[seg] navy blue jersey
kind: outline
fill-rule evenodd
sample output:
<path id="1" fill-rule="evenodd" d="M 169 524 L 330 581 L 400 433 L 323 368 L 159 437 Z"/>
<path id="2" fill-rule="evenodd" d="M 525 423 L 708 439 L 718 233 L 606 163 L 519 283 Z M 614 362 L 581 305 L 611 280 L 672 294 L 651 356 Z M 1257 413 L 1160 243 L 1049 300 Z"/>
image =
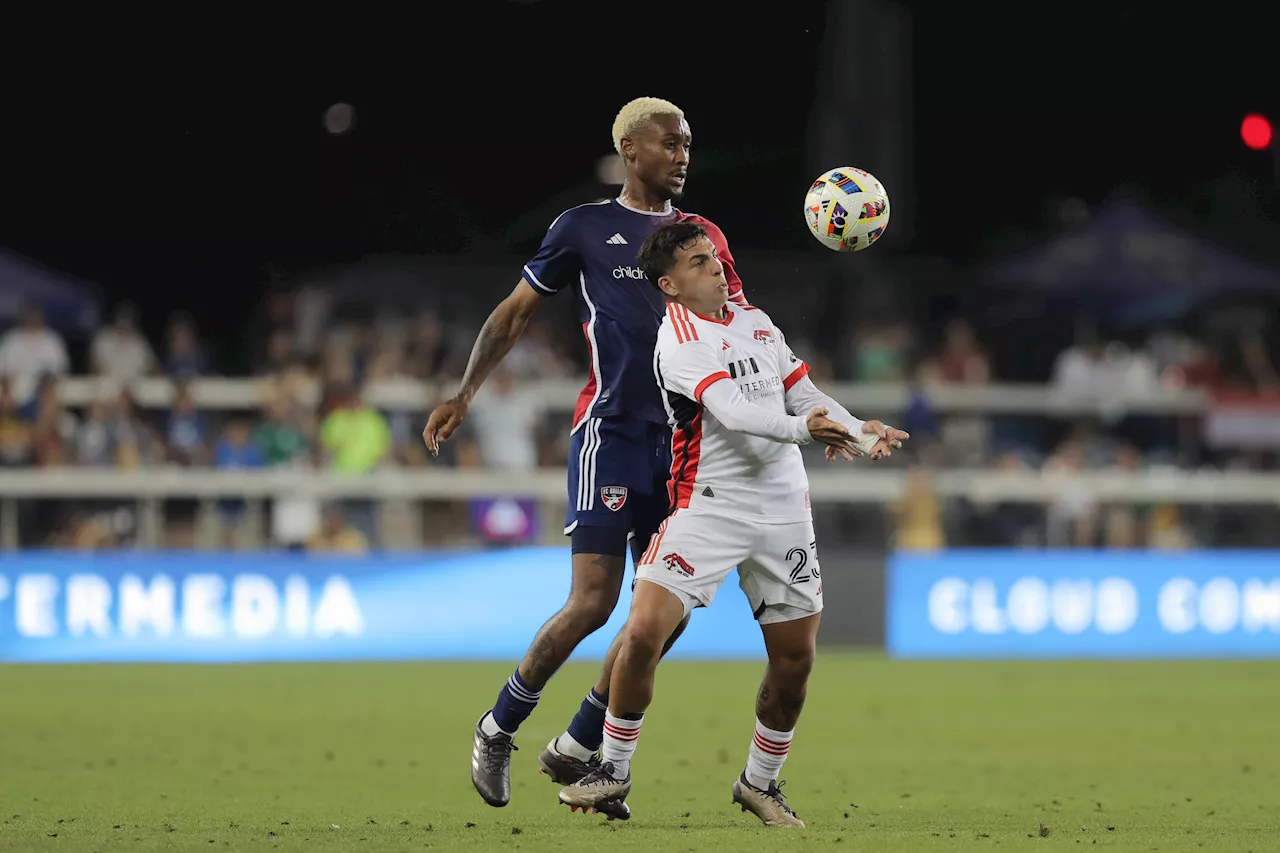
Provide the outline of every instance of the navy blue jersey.
<path id="1" fill-rule="evenodd" d="M 666 309 L 665 298 L 636 265 L 636 255 L 643 240 L 660 226 L 679 220 L 694 221 L 707 231 L 724 266 L 731 300 L 745 305 L 742 286 L 722 231 L 705 218 L 675 210 L 665 213 L 644 212 L 611 200 L 580 205 L 564 212 L 552 223 L 536 255 L 523 267 L 524 279 L 541 294 L 550 295 L 572 288 L 578 295 L 579 317 L 589 350 L 590 376 L 576 404 L 573 421 L 574 431 L 588 418 L 629 417 L 666 425 L 667 417 L 653 369 L 657 333 Z"/>

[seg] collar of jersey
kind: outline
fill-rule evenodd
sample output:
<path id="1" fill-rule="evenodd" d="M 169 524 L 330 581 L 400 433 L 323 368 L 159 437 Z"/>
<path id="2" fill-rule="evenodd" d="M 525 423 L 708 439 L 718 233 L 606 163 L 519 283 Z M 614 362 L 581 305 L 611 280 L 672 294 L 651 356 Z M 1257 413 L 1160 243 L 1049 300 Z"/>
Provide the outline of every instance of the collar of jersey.
<path id="1" fill-rule="evenodd" d="M 713 317 L 702 315 L 696 312 L 690 311 L 688 312 L 702 319 L 706 321 L 723 325 L 729 325 L 734 315 L 727 301 L 724 308 L 725 320 L 720 320 Z"/>
<path id="2" fill-rule="evenodd" d="M 619 206 L 628 211 L 647 216 L 668 216 L 679 211 L 668 203 L 669 207 L 664 211 L 651 211 L 639 209 L 626 204 L 619 198 L 613 199 Z"/>

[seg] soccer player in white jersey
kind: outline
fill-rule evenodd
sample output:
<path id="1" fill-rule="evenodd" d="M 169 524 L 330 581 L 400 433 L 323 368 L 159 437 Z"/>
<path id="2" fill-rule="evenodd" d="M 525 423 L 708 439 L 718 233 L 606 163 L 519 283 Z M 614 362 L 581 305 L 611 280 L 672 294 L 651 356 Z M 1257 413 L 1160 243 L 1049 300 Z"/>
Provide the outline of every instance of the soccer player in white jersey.
<path id="1" fill-rule="evenodd" d="M 716 248 L 699 225 L 682 221 L 659 228 L 642 244 L 637 263 L 669 301 L 656 346 L 654 369 L 673 428 L 670 496 L 672 512 L 653 536 L 638 566 L 631 611 L 611 678 L 601 766 L 559 792 L 560 802 L 577 809 L 626 798 L 631 789 L 630 765 L 665 641 L 693 608 L 708 606 L 731 569 L 738 565 L 740 584 L 762 629 L 769 662 L 756 701 L 757 721 L 744 771 L 733 785 L 733 800 L 769 826 L 804 827 L 784 799 L 777 782 L 804 702 L 822 607 L 822 579 L 816 554 L 807 477 L 798 445 L 819 441 L 828 445 L 828 457 L 886 456 L 909 435 L 877 421 L 861 422 L 811 383 L 807 365 L 794 355 L 765 311 L 728 302 L 728 288 Z"/>

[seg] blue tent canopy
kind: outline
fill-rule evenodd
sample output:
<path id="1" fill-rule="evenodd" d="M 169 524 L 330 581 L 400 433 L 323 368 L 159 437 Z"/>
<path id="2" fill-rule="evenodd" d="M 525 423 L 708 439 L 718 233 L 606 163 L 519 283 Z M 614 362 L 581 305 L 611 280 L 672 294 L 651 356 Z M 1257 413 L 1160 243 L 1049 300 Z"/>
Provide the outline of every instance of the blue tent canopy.
<path id="1" fill-rule="evenodd" d="M 0 248 L 0 328 L 7 327 L 21 321 L 24 312 L 31 306 L 39 307 L 43 311 L 47 325 L 64 332 L 86 332 L 96 327 L 100 320 L 100 300 L 94 287 L 71 276 L 48 268 L 37 262 L 6 249 Z"/>
<path id="2" fill-rule="evenodd" d="M 1246 260 L 1167 221 L 1130 200 L 1121 200 L 1106 206 L 1086 222 L 991 267 L 984 276 L 989 283 L 1045 294 L 1074 295 L 1107 294 L 1117 298 L 1166 294 L 1175 291 L 1201 296 L 1233 293 L 1280 294 L 1280 271 Z"/>

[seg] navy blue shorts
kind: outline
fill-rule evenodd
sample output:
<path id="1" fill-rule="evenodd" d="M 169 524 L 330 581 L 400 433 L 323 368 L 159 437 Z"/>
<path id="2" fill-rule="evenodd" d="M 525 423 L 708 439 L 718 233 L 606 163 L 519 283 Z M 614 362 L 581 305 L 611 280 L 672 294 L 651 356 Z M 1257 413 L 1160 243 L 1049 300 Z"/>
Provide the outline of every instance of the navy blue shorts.
<path id="1" fill-rule="evenodd" d="M 630 539 L 633 556 L 642 554 L 651 536 L 669 513 L 668 483 L 671 463 L 670 426 L 626 418 L 589 418 L 573 433 L 568 462 L 568 505 L 565 533 L 573 536 L 574 552 L 624 556 Z"/>

